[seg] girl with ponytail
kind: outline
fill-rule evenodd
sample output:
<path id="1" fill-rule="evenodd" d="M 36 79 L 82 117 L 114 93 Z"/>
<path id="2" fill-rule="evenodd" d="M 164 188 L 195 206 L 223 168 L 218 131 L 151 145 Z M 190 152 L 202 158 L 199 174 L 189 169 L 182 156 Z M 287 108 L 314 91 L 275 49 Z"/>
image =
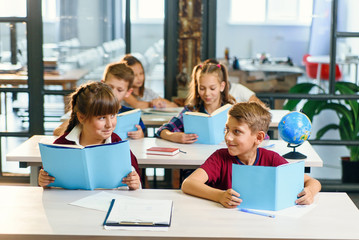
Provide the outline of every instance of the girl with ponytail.
<path id="1" fill-rule="evenodd" d="M 71 108 L 72 112 L 69 124 L 64 134 L 54 141 L 55 144 L 59 144 L 78 145 L 85 146 L 112 143 L 122 141 L 120 137 L 112 131 L 115 129 L 117 121 L 116 115 L 119 108 L 119 102 L 109 86 L 101 82 L 92 82 L 80 86 L 71 96 Z M 138 165 L 136 157 L 131 153 L 131 163 L 135 171 L 132 171 L 127 177 L 123 179 L 123 183 L 127 184 L 130 189 L 138 189 L 140 186 L 140 182 Z M 42 169 L 39 174 L 38 181 L 40 186 L 44 187 L 53 182 L 55 178 L 47 173 Z"/>
<path id="2" fill-rule="evenodd" d="M 182 111 L 177 117 L 173 117 L 168 123 L 160 127 L 155 136 L 171 141 L 181 143 L 193 143 L 197 141 L 198 136 L 195 134 L 185 134 L 183 124 L 183 114 L 187 111 L 193 111 L 211 114 L 217 109 L 228 103 L 233 104 L 235 103 L 235 99 L 229 94 L 229 86 L 227 68 L 222 64 L 217 64 L 206 61 L 202 64 L 195 66 L 192 72 L 192 76 L 189 88 L 189 93 L 186 101 L 186 105 Z"/>

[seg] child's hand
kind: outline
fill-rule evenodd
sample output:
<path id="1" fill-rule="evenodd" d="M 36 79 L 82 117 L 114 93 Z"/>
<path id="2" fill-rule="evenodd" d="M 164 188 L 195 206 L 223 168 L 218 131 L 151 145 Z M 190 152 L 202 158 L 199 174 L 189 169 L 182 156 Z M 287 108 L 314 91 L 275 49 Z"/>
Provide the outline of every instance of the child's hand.
<path id="1" fill-rule="evenodd" d="M 122 183 L 127 184 L 127 186 L 130 188 L 128 189 L 134 190 L 139 189 L 141 184 L 139 175 L 138 175 L 136 171 L 133 171 L 126 176 L 128 177 L 123 178 Z"/>
<path id="2" fill-rule="evenodd" d="M 240 196 L 241 195 L 232 189 L 229 189 L 225 191 L 224 190 L 220 197 L 218 201 L 220 203 L 225 207 L 228 208 L 234 208 L 238 206 L 242 201 L 243 200 L 239 198 Z"/>
<path id="3" fill-rule="evenodd" d="M 186 134 L 183 132 L 176 132 L 173 136 L 173 142 L 183 143 L 190 144 L 196 142 L 198 138 L 198 135 L 196 134 Z"/>
<path id="4" fill-rule="evenodd" d="M 144 137 L 144 134 L 142 129 L 140 125 L 136 125 L 137 131 L 132 131 L 127 133 L 129 138 L 135 139 L 139 139 Z"/>
<path id="5" fill-rule="evenodd" d="M 42 169 L 41 169 L 39 173 L 38 180 L 38 185 L 42 187 L 45 187 L 51 183 L 53 183 L 55 179 L 54 177 L 48 175 L 48 173 Z"/>
<path id="6" fill-rule="evenodd" d="M 314 202 L 314 197 L 312 193 L 309 189 L 305 187 L 302 192 L 299 193 L 298 196 L 299 199 L 298 199 L 294 202 L 299 205 L 309 205 Z"/>
<path id="7" fill-rule="evenodd" d="M 164 99 L 158 98 L 151 101 L 151 103 L 152 107 L 155 108 L 166 108 L 166 102 L 164 101 L 162 100 Z"/>

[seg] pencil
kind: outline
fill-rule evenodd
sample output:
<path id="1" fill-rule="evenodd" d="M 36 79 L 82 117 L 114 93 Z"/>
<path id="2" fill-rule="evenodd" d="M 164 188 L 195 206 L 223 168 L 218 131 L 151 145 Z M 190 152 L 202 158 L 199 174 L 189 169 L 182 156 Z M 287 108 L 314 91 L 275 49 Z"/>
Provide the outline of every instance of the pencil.
<path id="1" fill-rule="evenodd" d="M 240 211 L 253 214 L 259 215 L 272 218 L 275 218 L 275 215 L 271 214 L 258 211 L 248 209 L 244 208 L 239 208 L 239 212 Z"/>

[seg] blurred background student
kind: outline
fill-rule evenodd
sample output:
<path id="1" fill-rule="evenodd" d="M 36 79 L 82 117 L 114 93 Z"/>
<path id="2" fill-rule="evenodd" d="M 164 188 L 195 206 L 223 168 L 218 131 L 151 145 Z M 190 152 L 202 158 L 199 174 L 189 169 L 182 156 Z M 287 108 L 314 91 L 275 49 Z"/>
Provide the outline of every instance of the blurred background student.
<path id="1" fill-rule="evenodd" d="M 137 58 L 130 54 L 126 54 L 120 61 L 127 64 L 133 71 L 135 76 L 132 88 L 133 88 L 133 93 L 129 96 L 124 98 L 123 105 L 130 107 L 137 108 L 158 108 L 179 107 L 175 103 L 161 97 L 151 89 L 145 87 L 145 74 L 143 66 L 141 62 Z"/>

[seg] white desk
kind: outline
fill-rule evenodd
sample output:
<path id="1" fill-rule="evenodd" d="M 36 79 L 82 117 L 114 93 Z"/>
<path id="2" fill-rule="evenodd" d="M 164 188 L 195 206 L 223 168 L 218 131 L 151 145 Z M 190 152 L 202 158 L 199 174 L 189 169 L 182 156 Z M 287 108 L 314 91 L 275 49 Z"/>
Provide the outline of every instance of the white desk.
<path id="1" fill-rule="evenodd" d="M 218 145 L 194 144 L 182 144 L 170 142 L 162 139 L 154 138 L 145 138 L 138 140 L 130 140 L 130 148 L 136 157 L 141 168 L 152 167 L 168 168 L 173 169 L 177 168 L 194 169 L 198 167 L 215 151 L 220 148 L 225 148 L 226 146 L 224 142 Z M 41 157 L 38 144 L 40 141 L 44 143 L 51 143 L 57 138 L 53 136 L 35 135 L 10 152 L 6 156 L 6 160 L 26 163 L 31 167 L 30 178 L 30 184 L 34 186 L 37 185 L 38 167 L 41 166 Z M 295 150 L 309 156 L 305 160 L 305 167 L 323 167 L 323 162 L 319 155 L 315 151 L 308 141 L 304 143 Z M 171 147 L 178 147 L 187 154 L 181 153 L 174 156 L 146 155 L 145 151 L 146 149 L 154 146 Z M 281 140 L 270 140 L 268 144 L 274 144 L 274 147 L 268 149 L 272 150 L 282 155 L 292 150 L 287 147 L 287 143 Z M 288 161 L 296 161 L 292 160 L 288 159 Z"/>
<path id="2" fill-rule="evenodd" d="M 0 186 L 0 193 L 0 239 L 25 239 L 29 240 L 60 239 L 73 239 L 77 240 L 94 239 L 98 240 L 105 239 L 146 239 L 150 240 L 167 239 L 291 239 L 301 240 L 316 239 L 359 239 L 358 223 L 359 219 L 359 211 L 346 193 L 319 193 L 315 198 L 316 207 L 300 218 L 295 218 L 280 216 L 269 218 L 252 214 L 243 213 L 233 209 L 226 209 L 217 203 L 187 195 L 178 190 L 157 190 L 149 189 L 130 191 L 108 190 L 112 193 L 147 199 L 173 199 L 172 223 L 168 231 L 163 232 L 112 230 L 104 230 L 102 226 L 106 213 L 99 211 L 74 206 L 67 204 L 98 192 L 94 191 L 47 189 L 37 187 L 16 187 Z"/>

